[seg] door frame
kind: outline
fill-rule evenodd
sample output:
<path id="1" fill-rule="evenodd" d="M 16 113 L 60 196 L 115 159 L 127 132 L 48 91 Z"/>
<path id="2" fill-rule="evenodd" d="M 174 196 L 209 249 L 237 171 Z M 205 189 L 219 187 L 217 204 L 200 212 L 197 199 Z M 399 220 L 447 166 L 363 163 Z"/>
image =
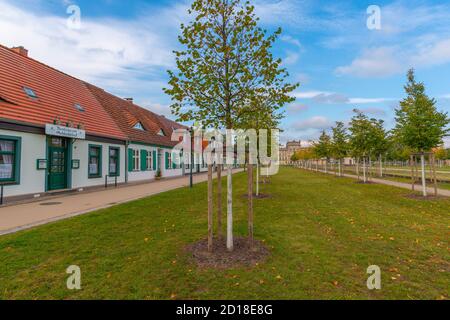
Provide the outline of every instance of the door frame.
<path id="1" fill-rule="evenodd" d="M 47 167 L 45 171 L 45 192 L 52 191 L 71 189 L 72 185 L 72 151 L 73 139 L 70 138 L 58 137 L 66 141 L 65 154 L 65 174 L 66 172 L 65 181 L 65 187 L 61 189 L 50 190 L 49 182 L 50 176 L 50 151 L 51 145 L 50 147 L 49 141 L 53 136 L 46 135 L 46 151 Z"/>

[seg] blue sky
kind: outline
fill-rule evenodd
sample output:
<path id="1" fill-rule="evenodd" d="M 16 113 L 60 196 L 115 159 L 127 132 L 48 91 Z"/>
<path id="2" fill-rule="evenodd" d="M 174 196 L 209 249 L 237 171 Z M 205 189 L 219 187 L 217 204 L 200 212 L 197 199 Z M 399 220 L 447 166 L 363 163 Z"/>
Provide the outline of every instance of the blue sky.
<path id="1" fill-rule="evenodd" d="M 291 81 L 298 81 L 302 84 L 295 94 L 298 101 L 286 107 L 286 116 L 281 127 L 285 130 L 282 140 L 295 139 L 307 140 L 316 138 L 321 130 L 328 128 L 337 120 L 348 121 L 354 108 L 362 109 L 371 116 L 384 119 L 388 127 L 392 127 L 394 120 L 393 110 L 404 95 L 403 89 L 406 69 L 416 67 L 418 79 L 426 83 L 429 94 L 437 99 L 439 109 L 450 112 L 450 3 L 446 1 L 421 1 L 415 0 L 379 1 L 277 0 L 253 0 L 263 27 L 273 30 L 279 26 L 283 28 L 283 34 L 273 49 L 276 56 L 282 58 L 291 75 Z M 177 0 L 130 1 L 108 0 L 92 1 L 46 0 L 0 0 L 0 43 L 7 46 L 22 45 L 29 49 L 32 57 L 123 97 L 133 97 L 140 105 L 170 117 L 169 98 L 161 91 L 167 82 L 166 70 L 173 68 L 174 61 L 172 51 L 178 47 L 177 38 L 180 23 L 190 21 L 186 11 L 191 1 Z M 381 30 L 369 30 L 366 26 L 368 5 L 377 4 L 381 9 Z M 77 4 L 81 10 L 81 30 L 67 28 L 67 6 Z"/>

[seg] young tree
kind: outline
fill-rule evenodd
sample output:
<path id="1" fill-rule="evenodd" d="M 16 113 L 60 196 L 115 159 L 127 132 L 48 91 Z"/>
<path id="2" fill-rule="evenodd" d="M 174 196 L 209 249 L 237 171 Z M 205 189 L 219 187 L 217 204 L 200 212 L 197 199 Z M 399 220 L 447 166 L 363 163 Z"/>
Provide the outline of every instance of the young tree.
<path id="1" fill-rule="evenodd" d="M 348 143 L 348 136 L 343 122 L 336 122 L 336 126 L 332 128 L 332 143 L 331 147 L 333 158 L 338 160 L 339 170 L 339 176 L 342 176 L 342 172 L 341 167 L 342 159 L 346 157 L 348 153 L 349 148 Z"/>
<path id="2" fill-rule="evenodd" d="M 372 146 L 371 144 L 373 140 L 371 127 L 371 123 L 367 116 L 357 109 L 353 109 L 355 114 L 352 118 L 350 124 L 349 130 L 351 134 L 349 138 L 349 149 L 352 155 L 356 157 L 359 160 L 362 156 L 363 162 L 363 182 L 367 183 L 366 162 L 367 158 L 371 151 Z"/>
<path id="3" fill-rule="evenodd" d="M 389 147 L 389 143 L 388 134 L 384 127 L 384 120 L 371 119 L 372 138 L 371 147 L 371 154 L 379 158 L 379 174 L 381 178 L 383 175 L 383 156 L 387 151 Z"/>
<path id="4" fill-rule="evenodd" d="M 317 142 L 313 143 L 314 148 L 314 152 L 317 156 L 319 158 L 325 158 L 325 172 L 328 172 L 327 165 L 328 161 L 332 154 L 332 144 L 331 137 L 327 134 L 325 130 L 323 130 L 322 133 Z"/>
<path id="5" fill-rule="evenodd" d="M 412 69 L 408 71 L 407 77 L 408 83 L 404 86 L 407 97 L 400 102 L 400 106 L 396 111 L 396 123 L 395 132 L 405 146 L 409 147 L 416 152 L 420 153 L 421 157 L 422 184 L 423 196 L 427 196 L 426 182 L 425 177 L 425 152 L 429 152 L 434 148 L 442 144 L 444 137 L 448 135 L 450 129 L 446 128 L 450 121 L 446 113 L 437 111 L 435 104 L 436 100 L 428 97 L 425 91 L 425 85 L 420 82 L 416 82 L 414 70 Z"/>
<path id="6" fill-rule="evenodd" d="M 263 96 L 271 98 L 270 108 L 279 109 L 286 103 L 292 102 L 294 98 L 288 95 L 298 86 L 286 83 L 287 71 L 281 67 L 281 59 L 274 59 L 270 49 L 281 32 L 280 28 L 272 36 L 258 26 L 258 19 L 254 13 L 254 7 L 247 2 L 243 3 L 239 0 L 195 0 L 188 13 L 194 18 L 188 25 L 182 25 L 179 40 L 184 49 L 175 53 L 178 72 L 169 71 L 170 87 L 164 91 L 173 98 L 171 108 L 180 121 L 200 121 L 207 127 L 237 129 L 240 121 L 252 109 L 248 107 L 255 97 Z M 232 163 L 227 161 L 227 249 L 233 251 L 233 238 L 232 173 Z M 231 146 L 231 137 L 227 138 L 226 145 Z"/>

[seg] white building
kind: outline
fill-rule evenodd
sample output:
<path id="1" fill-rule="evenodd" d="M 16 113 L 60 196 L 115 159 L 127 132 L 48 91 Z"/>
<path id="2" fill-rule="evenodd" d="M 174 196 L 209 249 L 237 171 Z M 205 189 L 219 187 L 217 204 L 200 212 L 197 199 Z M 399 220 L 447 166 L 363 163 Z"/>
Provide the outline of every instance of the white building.
<path id="1" fill-rule="evenodd" d="M 61 72 L 28 57 L 28 52 L 22 48 L 9 49 L 0 45 L 0 185 L 6 199 L 17 199 L 41 196 L 54 192 L 67 191 L 79 191 L 108 184 L 149 181 L 155 178 L 156 172 L 161 172 L 162 178 L 182 175 L 184 170 L 172 163 L 172 149 L 178 142 L 171 141 L 171 136 L 174 129 L 184 127 L 177 123 L 155 114 L 134 104 L 131 99 L 121 99 L 98 88 Z"/>

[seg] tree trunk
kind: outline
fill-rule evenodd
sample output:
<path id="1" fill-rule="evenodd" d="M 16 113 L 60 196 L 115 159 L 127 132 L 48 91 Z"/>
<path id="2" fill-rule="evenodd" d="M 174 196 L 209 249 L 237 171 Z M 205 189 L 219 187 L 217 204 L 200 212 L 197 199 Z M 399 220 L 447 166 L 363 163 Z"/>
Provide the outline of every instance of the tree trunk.
<path id="1" fill-rule="evenodd" d="M 256 165 L 256 196 L 259 196 L 259 161 Z"/>
<path id="2" fill-rule="evenodd" d="M 423 153 L 421 155 L 421 162 L 422 180 L 422 186 L 423 196 L 426 197 L 427 197 L 426 181 L 425 178 L 425 157 Z"/>
<path id="3" fill-rule="evenodd" d="M 213 251 L 213 178 L 212 165 L 208 165 L 208 251 L 211 252 Z"/>
<path id="4" fill-rule="evenodd" d="M 253 231 L 253 166 L 252 164 L 248 164 L 248 235 L 251 247 L 253 246 L 253 238 L 254 240 Z"/>
<path id="5" fill-rule="evenodd" d="M 366 183 L 367 181 L 366 166 L 366 159 L 367 158 L 363 157 L 363 182 Z"/>
<path id="6" fill-rule="evenodd" d="M 327 158 L 325 161 L 325 173 L 328 173 L 328 171 Z"/>
<path id="7" fill-rule="evenodd" d="M 232 196 L 232 165 L 227 164 L 227 169 L 227 247 L 228 251 L 233 251 L 233 217 Z"/>
<path id="8" fill-rule="evenodd" d="M 217 204 L 218 208 L 218 212 L 217 219 L 218 219 L 217 224 L 217 233 L 219 238 L 223 237 L 222 236 L 222 181 L 221 176 L 223 167 L 220 163 L 217 168 L 217 172 L 218 188 L 217 186 L 218 199 Z"/>
<path id="9" fill-rule="evenodd" d="M 383 159 L 381 153 L 379 157 L 380 165 L 379 163 L 380 169 L 380 176 L 382 179 L 383 175 L 383 161 L 382 163 Z"/>
<path id="10" fill-rule="evenodd" d="M 358 180 L 359 182 L 360 178 L 359 164 L 360 160 L 359 157 L 357 158 L 356 159 L 356 172 Z"/>
<path id="11" fill-rule="evenodd" d="M 341 159 L 338 160 L 339 172 L 339 177 L 342 177 L 341 164 Z"/>

